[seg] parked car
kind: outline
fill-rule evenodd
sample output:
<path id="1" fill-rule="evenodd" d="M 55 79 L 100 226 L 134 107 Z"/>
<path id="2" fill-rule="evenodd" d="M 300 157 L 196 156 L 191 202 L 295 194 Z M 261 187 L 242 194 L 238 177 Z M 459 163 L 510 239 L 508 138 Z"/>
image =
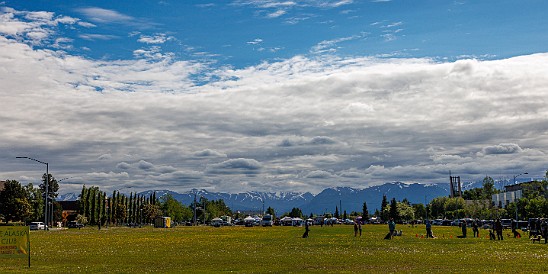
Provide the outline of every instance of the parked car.
<path id="1" fill-rule="evenodd" d="M 527 231 L 528 229 L 528 221 L 518 221 L 517 224 L 517 228 L 522 230 L 523 231 Z"/>
<path id="2" fill-rule="evenodd" d="M 76 221 L 70 221 L 67 225 L 68 228 L 83 228 L 84 226 L 84 224 L 79 223 Z"/>
<path id="3" fill-rule="evenodd" d="M 443 220 L 441 225 L 444 226 L 450 226 L 452 225 L 452 221 L 450 220 L 445 220 L 447 219 Z"/>
<path id="4" fill-rule="evenodd" d="M 436 220 L 432 220 L 431 223 L 433 225 L 442 225 L 443 219 L 434 219 Z"/>
<path id="5" fill-rule="evenodd" d="M 494 226 L 494 221 L 492 220 L 482 220 L 482 225 L 483 223 L 482 228 L 485 229 L 492 229 Z"/>
<path id="6" fill-rule="evenodd" d="M 30 228 L 30 230 L 43 230 L 47 229 L 47 226 L 42 222 L 31 222 L 29 226 Z"/>
<path id="7" fill-rule="evenodd" d="M 501 219 L 501 223 L 503 227 L 503 229 L 511 229 L 512 227 L 512 219 Z"/>

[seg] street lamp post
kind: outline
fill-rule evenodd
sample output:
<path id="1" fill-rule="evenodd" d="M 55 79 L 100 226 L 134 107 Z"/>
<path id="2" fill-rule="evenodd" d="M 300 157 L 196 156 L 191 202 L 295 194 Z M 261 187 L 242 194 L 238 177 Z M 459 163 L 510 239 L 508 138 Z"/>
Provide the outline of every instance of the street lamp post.
<path id="1" fill-rule="evenodd" d="M 516 223 L 518 220 L 518 201 L 515 196 L 514 198 L 515 202 L 515 207 Z M 526 171 L 525 173 L 521 173 L 517 175 L 514 175 L 513 178 L 513 183 L 515 186 L 516 182 L 516 178 L 522 175 L 526 175 L 528 174 Z"/>
<path id="2" fill-rule="evenodd" d="M 48 199 L 50 200 L 50 208 L 49 212 L 50 216 L 50 221 L 52 228 L 54 225 L 54 202 L 52 198 Z"/>
<path id="3" fill-rule="evenodd" d="M 48 190 L 49 182 L 49 165 L 47 162 L 43 162 L 39 160 L 32 158 L 24 156 L 22 157 L 17 157 L 15 158 L 22 159 L 27 159 L 35 161 L 46 165 L 46 172 L 45 191 L 45 198 L 44 196 L 45 201 L 44 208 L 45 206 L 44 218 L 44 222 L 47 228 L 49 228 L 48 225 L 48 200 L 49 188 Z"/>

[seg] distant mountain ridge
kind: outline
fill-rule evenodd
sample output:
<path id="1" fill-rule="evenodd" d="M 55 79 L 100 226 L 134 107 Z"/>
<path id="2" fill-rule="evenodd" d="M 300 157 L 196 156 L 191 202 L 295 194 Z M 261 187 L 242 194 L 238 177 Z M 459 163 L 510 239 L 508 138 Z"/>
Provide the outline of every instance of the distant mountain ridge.
<path id="1" fill-rule="evenodd" d="M 304 214 L 322 214 L 327 212 L 334 213 L 336 206 L 340 213 L 344 212 L 351 213 L 352 211 L 361 212 L 365 201 L 370 214 L 381 207 L 383 193 L 389 200 L 393 198 L 400 201 L 405 198 L 412 203 L 428 203 L 434 198 L 449 195 L 450 183 L 429 184 L 392 182 L 362 189 L 343 187 L 326 188 L 316 195 L 310 193 L 284 192 L 251 192 L 233 193 L 211 192 L 195 189 L 182 193 L 166 190 L 148 190 L 137 194 L 148 196 L 155 191 L 158 198 L 170 194 L 184 205 L 191 205 L 196 194 L 197 199 L 204 197 L 210 200 L 216 200 L 223 199 L 232 210 L 253 213 L 260 213 L 269 207 L 273 207 L 278 215 L 288 212 L 295 207 L 300 208 Z M 462 182 L 462 190 L 482 187 L 482 182 Z M 57 201 L 77 200 L 79 194 L 69 193 L 58 197 Z M 514 184 L 508 180 L 496 180 L 494 188 L 503 189 L 505 185 Z M 522 177 L 522 181 L 528 180 Z"/>
<path id="2" fill-rule="evenodd" d="M 184 205 L 190 205 L 196 196 L 197 201 L 201 196 L 209 200 L 223 199 L 227 205 L 234 211 L 238 211 L 254 213 L 260 213 L 270 207 L 274 208 L 277 214 L 288 212 L 295 207 L 300 208 L 304 214 L 322 214 L 326 212 L 334 213 L 337 206 L 340 213 L 356 211 L 361 212 L 363 204 L 366 201 L 370 214 L 379 208 L 384 194 L 390 199 L 394 198 L 399 201 L 406 198 L 412 203 L 421 203 L 428 202 L 436 197 L 449 195 L 449 184 L 435 184 L 429 185 L 416 183 L 412 184 L 407 184 L 399 182 L 395 182 L 361 189 L 346 187 L 327 188 L 315 196 L 309 192 L 304 193 L 290 192 L 257 192 L 253 191 L 238 193 L 232 193 L 212 192 L 194 189 L 183 193 L 166 190 L 150 190 L 138 193 L 139 195 L 148 196 L 156 191 L 156 197 L 160 198 L 165 195 L 169 194 Z M 58 201 L 77 200 L 78 195 L 73 193 L 58 196 Z"/>

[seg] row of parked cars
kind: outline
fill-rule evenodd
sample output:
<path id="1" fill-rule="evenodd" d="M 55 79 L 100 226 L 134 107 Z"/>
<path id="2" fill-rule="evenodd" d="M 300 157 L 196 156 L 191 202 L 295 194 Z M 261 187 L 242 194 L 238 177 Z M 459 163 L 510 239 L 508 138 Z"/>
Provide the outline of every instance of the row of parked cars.
<path id="1" fill-rule="evenodd" d="M 29 225 L 30 230 L 47 230 L 48 228 L 48 226 L 42 222 L 31 222 Z M 67 223 L 67 227 L 70 228 L 83 228 L 84 226 L 84 224 L 79 223 L 76 221 L 71 221 Z"/>

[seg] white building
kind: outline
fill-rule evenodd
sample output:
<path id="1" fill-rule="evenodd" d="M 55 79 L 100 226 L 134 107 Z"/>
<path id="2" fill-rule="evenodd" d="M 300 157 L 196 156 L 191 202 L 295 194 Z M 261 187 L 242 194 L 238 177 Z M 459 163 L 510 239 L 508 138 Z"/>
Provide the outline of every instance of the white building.
<path id="1" fill-rule="evenodd" d="M 514 202 L 519 199 L 522 198 L 522 190 L 520 189 L 518 190 L 511 191 L 507 191 L 497 194 L 493 194 L 492 197 L 492 201 L 494 205 L 499 207 L 502 208 L 506 207 L 508 204 Z"/>

